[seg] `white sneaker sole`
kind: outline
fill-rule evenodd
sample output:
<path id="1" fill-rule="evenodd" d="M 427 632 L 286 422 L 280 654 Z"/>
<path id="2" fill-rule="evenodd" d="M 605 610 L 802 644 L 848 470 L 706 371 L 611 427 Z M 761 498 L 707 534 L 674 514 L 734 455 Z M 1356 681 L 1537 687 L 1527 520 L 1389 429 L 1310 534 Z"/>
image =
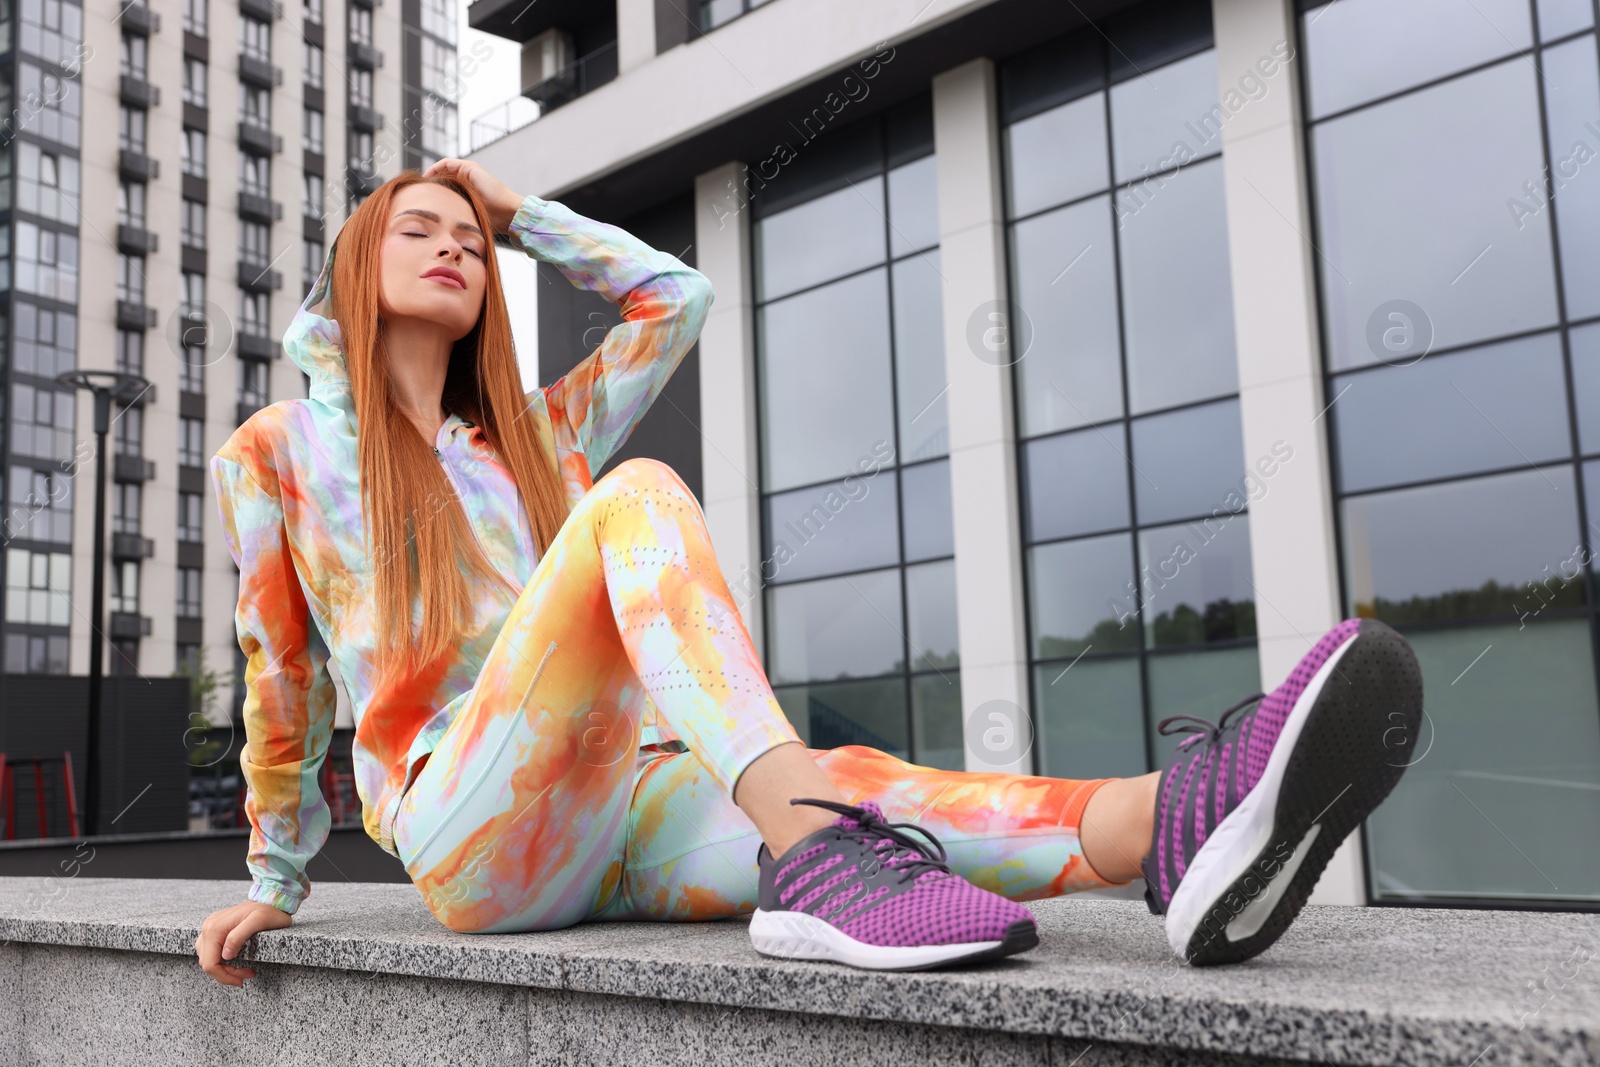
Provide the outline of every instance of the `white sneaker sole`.
<path id="1" fill-rule="evenodd" d="M 795 911 L 765 911 L 757 908 L 751 919 L 750 932 L 753 945 L 761 954 L 782 958 L 833 961 L 864 969 L 883 970 L 916 970 L 953 962 L 1008 955 L 1037 945 L 1037 935 L 1030 923 L 1021 931 L 1018 924 L 1001 940 L 924 946 L 877 946 L 854 939 L 826 921 Z"/>

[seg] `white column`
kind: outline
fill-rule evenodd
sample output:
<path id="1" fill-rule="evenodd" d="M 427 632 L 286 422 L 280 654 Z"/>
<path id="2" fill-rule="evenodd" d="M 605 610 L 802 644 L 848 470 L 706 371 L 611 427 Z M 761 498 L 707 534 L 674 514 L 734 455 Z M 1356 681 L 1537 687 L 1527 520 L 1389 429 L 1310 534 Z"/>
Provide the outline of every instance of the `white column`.
<path id="1" fill-rule="evenodd" d="M 1250 505 L 1253 574 L 1263 688 L 1277 687 L 1314 642 L 1341 619 L 1315 280 L 1298 79 L 1296 45 L 1291 0 L 1212 0 L 1221 99 L 1245 100 L 1223 126 L 1223 153 L 1245 463 L 1269 456 L 1280 442 L 1294 451 L 1266 481 L 1267 493 Z M 1366 900 L 1359 832 L 1354 832 L 1335 854 L 1311 898 L 1312 903 L 1365 904 Z M 1252 75 L 1267 88 L 1252 99 L 1241 94 L 1240 81 Z"/>
<path id="2" fill-rule="evenodd" d="M 616 0 L 618 77 L 654 58 L 656 54 L 655 0 Z"/>
<path id="3" fill-rule="evenodd" d="M 1031 773 L 1033 763 L 1028 708 L 1027 651 L 1010 356 L 1006 336 L 1006 282 L 1003 204 L 1000 187 L 998 117 L 994 62 L 980 57 L 933 79 L 933 97 L 941 253 L 943 327 L 945 340 L 961 683 L 967 770 Z"/>
<path id="4" fill-rule="evenodd" d="M 695 267 L 711 280 L 716 295 L 699 339 L 702 457 L 702 505 L 719 563 L 740 609 L 743 622 L 760 649 L 763 645 L 760 555 L 760 483 L 757 457 L 754 328 L 749 207 L 745 191 L 743 163 L 729 163 L 697 176 L 695 193 L 696 235 Z"/>

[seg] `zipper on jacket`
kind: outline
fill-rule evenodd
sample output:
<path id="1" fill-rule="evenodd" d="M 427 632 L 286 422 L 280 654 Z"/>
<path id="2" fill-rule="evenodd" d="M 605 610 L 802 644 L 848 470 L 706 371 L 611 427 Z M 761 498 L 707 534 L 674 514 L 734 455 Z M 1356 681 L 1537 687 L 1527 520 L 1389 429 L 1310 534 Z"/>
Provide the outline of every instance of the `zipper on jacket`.
<path id="1" fill-rule="evenodd" d="M 489 560 L 492 568 L 501 580 L 514 595 L 520 596 L 520 591 L 516 586 L 493 561 L 470 515 L 466 514 L 467 523 L 480 550 L 485 559 Z M 466 510 L 465 498 L 451 471 L 450 465 L 443 459 L 439 446 L 433 446 L 433 452 L 439 460 L 449 483 L 463 506 L 464 514 Z"/>

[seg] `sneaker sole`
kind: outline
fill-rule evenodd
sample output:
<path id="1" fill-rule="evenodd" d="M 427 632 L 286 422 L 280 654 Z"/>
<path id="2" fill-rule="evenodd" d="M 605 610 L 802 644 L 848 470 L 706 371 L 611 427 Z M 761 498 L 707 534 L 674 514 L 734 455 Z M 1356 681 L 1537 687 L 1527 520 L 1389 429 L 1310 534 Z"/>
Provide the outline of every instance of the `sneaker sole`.
<path id="1" fill-rule="evenodd" d="M 924 946 L 879 946 L 856 940 L 827 922 L 801 912 L 756 910 L 751 917 L 750 934 L 755 949 L 765 955 L 783 958 L 833 961 L 864 969 L 891 971 L 914 971 L 960 963 L 965 964 L 1012 955 L 1038 946 L 1037 925 L 1025 919 L 1012 923 L 1001 940 Z"/>
<path id="2" fill-rule="evenodd" d="M 1388 796 L 1403 773 L 1421 727 L 1422 681 L 1416 658 L 1400 634 L 1381 622 L 1363 619 L 1359 630 L 1328 658 L 1291 710 L 1261 779 L 1196 852 L 1167 909 L 1166 929 L 1173 951 L 1198 966 L 1242 962 L 1273 944 L 1299 913 L 1341 842 Z"/>

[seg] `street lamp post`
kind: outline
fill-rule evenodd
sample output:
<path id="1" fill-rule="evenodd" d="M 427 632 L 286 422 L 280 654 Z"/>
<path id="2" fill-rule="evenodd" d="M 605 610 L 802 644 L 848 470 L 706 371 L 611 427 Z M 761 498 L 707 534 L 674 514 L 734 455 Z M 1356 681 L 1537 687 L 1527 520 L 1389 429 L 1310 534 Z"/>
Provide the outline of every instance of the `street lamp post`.
<path id="1" fill-rule="evenodd" d="M 106 448 L 112 399 L 128 406 L 148 389 L 151 383 L 141 376 L 118 371 L 100 370 L 73 370 L 55 376 L 61 384 L 92 391 L 94 398 L 94 429 L 96 437 L 95 504 L 92 544 L 93 557 L 90 636 L 88 711 L 83 825 L 85 837 L 98 832 L 99 792 L 102 776 L 100 749 L 104 603 Z"/>

